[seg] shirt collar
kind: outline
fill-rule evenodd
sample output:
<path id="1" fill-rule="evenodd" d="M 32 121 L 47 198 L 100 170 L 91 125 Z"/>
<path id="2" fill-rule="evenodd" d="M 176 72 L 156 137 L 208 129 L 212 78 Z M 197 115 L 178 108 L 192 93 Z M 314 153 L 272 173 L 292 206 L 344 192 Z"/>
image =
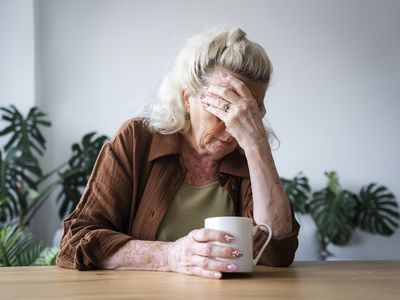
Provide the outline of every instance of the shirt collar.
<path id="1" fill-rule="evenodd" d="M 165 135 L 158 133 L 154 133 L 151 143 L 149 157 L 149 161 L 151 161 L 164 156 L 176 154 L 181 154 L 181 136 L 177 133 Z"/>
<path id="2" fill-rule="evenodd" d="M 181 144 L 182 140 L 181 135 L 177 133 L 165 135 L 158 133 L 154 133 L 150 148 L 149 161 L 151 161 L 164 156 L 180 154 L 181 152 Z M 240 149 L 241 148 L 236 148 L 235 150 L 224 157 L 221 161 L 220 169 L 220 173 L 224 173 L 236 176 L 243 177 L 249 177 L 249 172 L 246 158 Z"/>

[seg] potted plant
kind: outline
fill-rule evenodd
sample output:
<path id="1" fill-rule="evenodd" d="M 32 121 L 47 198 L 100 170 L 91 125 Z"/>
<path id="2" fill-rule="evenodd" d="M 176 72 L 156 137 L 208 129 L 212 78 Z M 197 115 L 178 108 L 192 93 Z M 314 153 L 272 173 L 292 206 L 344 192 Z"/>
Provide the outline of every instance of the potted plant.
<path id="1" fill-rule="evenodd" d="M 62 188 L 57 198 L 60 205 L 59 216 L 62 218 L 74 209 L 81 192 L 86 184 L 98 154 L 107 137 L 103 135 L 97 137 L 95 132 L 88 133 L 83 138 L 81 144 L 77 143 L 73 144 L 71 158 L 64 163 L 45 174 L 42 169 L 39 160 L 46 149 L 46 141 L 42 133 L 42 128 L 51 126 L 44 113 L 34 106 L 25 118 L 16 107 L 11 105 L 10 107 L 1 107 L 2 119 L 6 124 L 0 132 L 0 136 L 10 136 L 0 153 L 0 265 L 15 265 L 45 262 L 54 263 L 54 259 L 58 251 L 54 248 L 45 248 L 42 243 L 36 243 L 28 228 L 30 222 L 40 208 L 49 198 L 57 188 Z M 36 259 L 44 255 L 45 259 Z M 22 259 L 29 255 L 31 259 Z M 24 248 L 27 252 L 21 252 Z"/>
<path id="2" fill-rule="evenodd" d="M 328 182 L 326 187 L 311 194 L 311 190 L 308 184 L 308 180 L 301 174 L 297 175 L 294 179 L 290 180 L 282 178 L 282 182 L 286 191 L 289 200 L 293 205 L 295 211 L 304 214 L 309 214 L 312 218 L 315 224 L 319 236 L 320 250 L 320 259 L 325 260 L 332 255 L 327 249 L 330 243 L 343 246 L 348 243 L 355 229 L 358 228 L 366 232 L 388 236 L 392 235 L 399 226 L 399 209 L 398 204 L 394 196 L 385 186 L 381 186 L 375 183 L 371 183 L 361 188 L 360 192 L 356 194 L 341 188 L 338 177 L 336 172 L 332 171 L 330 172 L 325 172 Z"/>

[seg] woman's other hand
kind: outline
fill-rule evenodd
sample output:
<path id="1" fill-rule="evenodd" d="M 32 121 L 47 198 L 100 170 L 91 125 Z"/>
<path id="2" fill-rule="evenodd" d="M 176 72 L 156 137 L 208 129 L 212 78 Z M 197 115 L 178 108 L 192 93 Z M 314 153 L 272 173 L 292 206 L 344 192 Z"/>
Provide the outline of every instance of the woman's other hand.
<path id="1" fill-rule="evenodd" d="M 241 257 L 243 255 L 241 251 L 228 245 L 235 238 L 227 232 L 203 228 L 191 231 L 188 235 L 170 244 L 168 251 L 168 264 L 171 271 L 203 277 L 218 279 L 222 277 L 222 272 L 234 272 L 238 269 L 237 265 L 231 262 L 218 260 L 217 258 L 224 258 L 233 259 Z M 227 246 L 214 245 L 207 242 L 217 242 L 226 243 Z"/>

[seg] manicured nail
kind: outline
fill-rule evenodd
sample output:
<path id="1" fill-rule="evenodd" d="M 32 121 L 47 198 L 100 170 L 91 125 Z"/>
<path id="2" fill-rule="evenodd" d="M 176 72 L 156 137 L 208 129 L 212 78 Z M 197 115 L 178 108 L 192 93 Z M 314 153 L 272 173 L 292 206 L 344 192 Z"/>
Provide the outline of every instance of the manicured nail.
<path id="1" fill-rule="evenodd" d="M 227 242 L 230 242 L 234 240 L 235 238 L 234 237 L 229 235 L 225 235 L 224 237 Z"/>
<path id="2" fill-rule="evenodd" d="M 238 250 L 234 250 L 233 252 L 232 250 L 232 256 L 235 257 L 242 257 L 243 255 L 243 253 L 242 252 Z"/>
<path id="3" fill-rule="evenodd" d="M 221 278 L 222 276 L 222 274 L 217 272 L 215 274 L 214 272 L 214 277 L 217 278 Z"/>
<path id="4" fill-rule="evenodd" d="M 206 96 L 202 94 L 201 96 L 200 94 L 200 99 L 204 99 L 205 97 Z"/>
<path id="5" fill-rule="evenodd" d="M 232 272 L 237 271 L 238 267 L 237 266 L 233 264 L 229 264 L 228 266 L 227 264 L 227 270 L 232 271 Z"/>

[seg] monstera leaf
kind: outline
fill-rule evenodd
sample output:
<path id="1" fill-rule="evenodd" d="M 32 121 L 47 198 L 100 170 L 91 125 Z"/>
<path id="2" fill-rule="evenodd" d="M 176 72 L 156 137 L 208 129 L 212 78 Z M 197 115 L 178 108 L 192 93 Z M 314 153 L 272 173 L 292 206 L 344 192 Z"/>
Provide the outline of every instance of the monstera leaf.
<path id="1" fill-rule="evenodd" d="M 18 215 L 24 215 L 28 208 L 28 196 L 35 197 L 37 185 L 34 177 L 32 177 L 25 169 L 35 168 L 35 161 L 30 157 L 24 157 L 19 149 L 13 148 L 6 153 L 4 160 L 0 150 L 0 223 L 4 223 L 11 220 Z"/>
<path id="2" fill-rule="evenodd" d="M 394 196 L 386 187 L 371 183 L 361 189 L 358 200 L 359 204 L 359 213 L 356 219 L 361 229 L 368 232 L 388 236 L 392 235 L 399 226 L 399 208 Z"/>
<path id="3" fill-rule="evenodd" d="M 35 107 L 31 109 L 26 117 L 21 114 L 16 107 L 11 105 L 10 107 L 1 107 L 2 119 L 6 125 L 0 132 L 0 136 L 10 136 L 8 141 L 4 145 L 3 152 L 0 152 L 0 223 L 4 223 L 9 221 L 18 216 L 22 223 L 26 213 L 29 209 L 29 200 L 33 198 L 37 195 L 37 188 L 38 182 L 42 175 L 42 170 L 39 164 L 38 155 L 42 155 L 45 148 L 46 141 L 40 131 L 41 126 L 50 126 L 50 122 L 45 119 L 45 114 L 41 112 Z"/>
<path id="4" fill-rule="evenodd" d="M 338 245 L 345 245 L 349 240 L 355 227 L 355 225 L 353 221 L 356 214 L 357 202 L 355 195 L 345 190 L 341 190 L 338 178 L 335 172 L 324 173 L 328 178 L 328 184 L 326 188 L 314 193 L 311 201 L 310 202 L 310 212 L 322 237 L 328 241 Z"/>
<path id="5" fill-rule="evenodd" d="M 62 189 L 58 196 L 57 201 L 61 203 L 59 210 L 59 214 L 60 218 L 63 218 L 71 212 L 75 208 L 78 203 L 89 178 L 98 155 L 104 143 L 109 137 L 102 135 L 95 138 L 96 132 L 92 132 L 85 135 L 82 139 L 81 145 L 76 143 L 72 147 L 73 154 L 68 163 L 67 169 L 63 172 L 59 174 L 62 182 Z"/>
<path id="6" fill-rule="evenodd" d="M 293 205 L 294 211 L 302 213 L 308 213 L 309 207 L 308 209 L 308 204 L 309 194 L 311 189 L 309 185 L 308 179 L 301 173 L 297 174 L 292 180 L 283 178 L 281 178 L 281 181 L 287 196 L 292 205 Z"/>
<path id="7" fill-rule="evenodd" d="M 0 132 L 0 137 L 11 133 L 11 137 L 4 147 L 6 151 L 13 147 L 20 149 L 24 154 L 34 156 L 34 152 L 43 155 L 43 152 L 46 148 L 46 141 L 41 132 L 39 126 L 51 126 L 51 123 L 45 118 L 46 114 L 42 112 L 36 107 L 31 108 L 26 118 L 25 118 L 13 104 L 9 108 L 1 107 L 0 110 L 3 111 L 2 119 L 10 124 Z"/>

